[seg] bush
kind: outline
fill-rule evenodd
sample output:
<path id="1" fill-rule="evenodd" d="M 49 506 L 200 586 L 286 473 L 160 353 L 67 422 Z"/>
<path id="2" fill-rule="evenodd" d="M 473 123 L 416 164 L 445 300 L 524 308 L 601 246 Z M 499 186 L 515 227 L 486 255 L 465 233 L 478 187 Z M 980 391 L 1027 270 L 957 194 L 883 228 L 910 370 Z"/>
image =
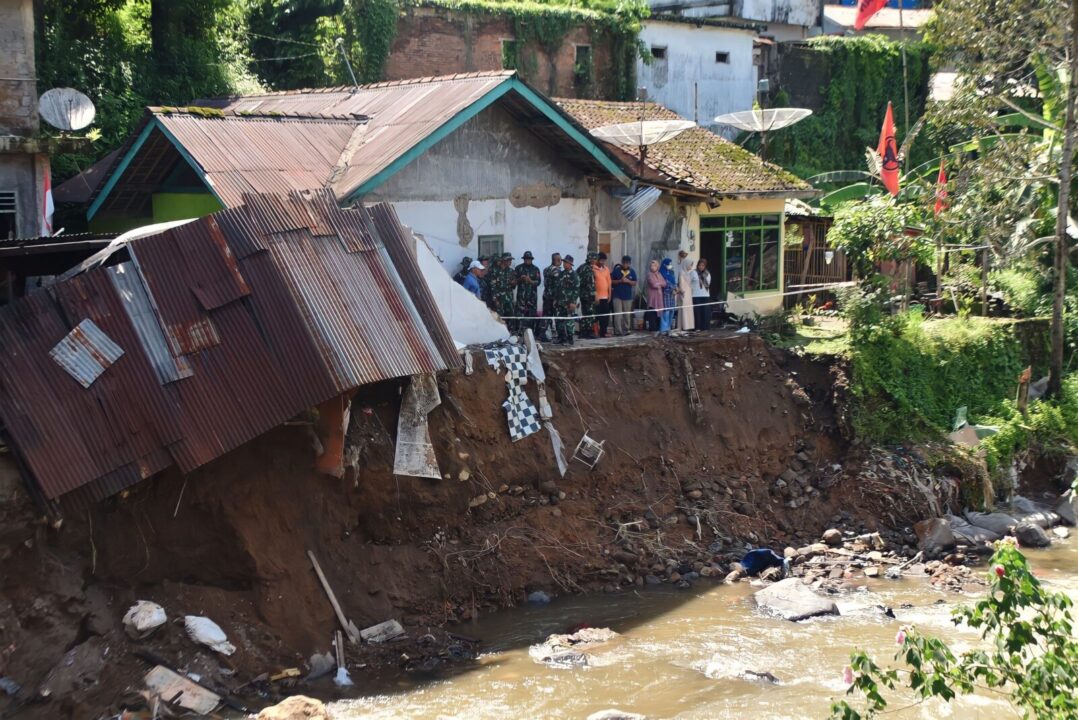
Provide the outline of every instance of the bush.
<path id="1" fill-rule="evenodd" d="M 981 444 L 986 452 L 986 461 L 991 471 L 1008 466 L 1016 455 L 1033 448 L 1044 454 L 1055 454 L 1073 452 L 1078 443 L 1078 376 L 1072 375 L 1064 378 L 1062 397 L 1057 401 L 1034 401 L 1029 406 L 1027 416 L 1021 416 L 1013 402 L 1001 403 L 999 416 L 982 418 L 984 423 L 999 426 L 999 432 L 985 439 Z"/>
<path id="2" fill-rule="evenodd" d="M 1001 540 L 991 562 L 988 593 L 972 607 L 961 607 L 954 612 L 953 623 L 980 630 L 984 646 L 958 653 L 940 639 L 920 634 L 913 628 L 901 630 L 896 636 L 898 668 L 884 670 L 863 652 L 853 653 L 846 675 L 850 694 L 863 693 L 867 703 L 863 712 L 854 709 L 846 700 L 832 704 L 832 719 L 857 720 L 888 712 L 883 690 L 903 686 L 923 701 L 930 699 L 952 700 L 957 695 L 984 690 L 1006 698 L 1023 717 L 1061 720 L 1078 717 L 1078 649 L 1071 612 L 1072 602 L 1067 595 L 1046 590 L 1032 573 L 1024 556 L 1010 543 Z"/>

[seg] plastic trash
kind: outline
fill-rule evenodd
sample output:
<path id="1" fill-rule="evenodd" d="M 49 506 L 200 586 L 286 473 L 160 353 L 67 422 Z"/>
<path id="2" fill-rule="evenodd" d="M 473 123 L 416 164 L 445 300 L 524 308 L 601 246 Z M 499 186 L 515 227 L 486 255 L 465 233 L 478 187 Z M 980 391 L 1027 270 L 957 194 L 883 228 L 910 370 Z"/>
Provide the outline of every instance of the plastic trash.
<path id="1" fill-rule="evenodd" d="M 785 571 L 787 568 L 786 560 L 771 549 L 761 548 L 749 552 L 741 559 L 740 563 L 746 574 L 750 576 L 755 576 L 767 569 L 771 567 L 782 567 Z"/>
<path id="2" fill-rule="evenodd" d="M 185 619 L 185 627 L 192 640 L 226 656 L 233 654 L 236 650 L 235 646 L 228 642 L 226 634 L 215 622 L 206 617 L 187 615 Z"/>
<path id="3" fill-rule="evenodd" d="M 137 640 L 146 638 L 158 628 L 167 622 L 167 616 L 163 607 L 151 601 L 139 600 L 129 608 L 122 621 L 126 633 L 133 639 Z"/>
<path id="4" fill-rule="evenodd" d="M 346 687 L 351 686 L 354 684 L 350 677 L 348 670 L 344 667 L 338 667 L 334 682 L 339 687 Z"/>

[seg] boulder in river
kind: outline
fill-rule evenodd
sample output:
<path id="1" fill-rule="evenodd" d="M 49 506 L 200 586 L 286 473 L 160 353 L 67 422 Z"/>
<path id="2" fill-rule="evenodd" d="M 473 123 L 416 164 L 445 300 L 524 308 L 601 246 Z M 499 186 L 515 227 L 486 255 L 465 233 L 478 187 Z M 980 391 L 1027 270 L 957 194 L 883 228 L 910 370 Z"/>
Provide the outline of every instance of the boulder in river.
<path id="1" fill-rule="evenodd" d="M 831 528 L 823 532 L 822 539 L 828 546 L 837 547 L 843 545 L 843 538 L 842 534 L 838 529 Z"/>
<path id="2" fill-rule="evenodd" d="M 264 709 L 257 715 L 257 720 L 332 720 L 332 716 L 321 701 L 302 695 L 297 695 L 288 698 L 276 705 Z"/>
<path id="3" fill-rule="evenodd" d="M 1072 491 L 1067 491 L 1060 499 L 1054 509 L 1055 513 L 1059 515 L 1062 523 L 1072 527 L 1078 525 L 1078 496 Z"/>
<path id="4" fill-rule="evenodd" d="M 558 667 L 577 667 L 591 664 L 591 658 L 585 651 L 616 638 L 618 633 L 606 628 L 584 628 L 572 634 L 555 634 L 548 637 L 544 642 L 529 647 L 529 655 L 538 662 Z"/>
<path id="5" fill-rule="evenodd" d="M 1015 496 L 1012 503 L 1015 510 L 1015 514 L 1020 520 L 1033 523 L 1047 529 L 1060 523 L 1061 518 L 1052 508 L 1033 501 L 1021 496 Z"/>
<path id="6" fill-rule="evenodd" d="M 1041 548 L 1049 546 L 1051 541 L 1044 529 L 1037 525 L 1031 522 L 1020 522 L 1014 529 L 1014 534 L 1018 541 L 1021 547 L 1026 547 Z"/>
<path id="7" fill-rule="evenodd" d="M 1000 535 L 988 529 L 973 525 L 963 518 L 955 515 L 948 514 L 945 517 L 949 523 L 952 531 L 956 539 L 964 542 L 969 545 L 978 545 L 985 543 L 993 542 L 1000 539 Z"/>
<path id="8" fill-rule="evenodd" d="M 833 601 L 816 593 L 801 582 L 800 578 L 788 578 L 760 590 L 753 595 L 758 607 L 768 613 L 792 621 L 798 621 L 821 615 L 839 615 L 838 607 Z"/>
<path id="9" fill-rule="evenodd" d="M 613 709 L 607 709 L 590 714 L 586 720 L 646 720 L 645 716 L 641 714 Z"/>
<path id="10" fill-rule="evenodd" d="M 914 525 L 914 530 L 918 538 L 920 547 L 927 559 L 934 559 L 942 557 L 954 551 L 956 547 L 956 540 L 948 521 L 942 518 L 922 520 Z"/>
<path id="11" fill-rule="evenodd" d="M 964 515 L 967 521 L 975 526 L 987 529 L 1001 536 L 1009 535 L 1012 529 L 1018 522 L 1015 518 L 1007 514 L 998 512 L 992 513 L 987 513 L 971 511 L 967 511 Z"/>

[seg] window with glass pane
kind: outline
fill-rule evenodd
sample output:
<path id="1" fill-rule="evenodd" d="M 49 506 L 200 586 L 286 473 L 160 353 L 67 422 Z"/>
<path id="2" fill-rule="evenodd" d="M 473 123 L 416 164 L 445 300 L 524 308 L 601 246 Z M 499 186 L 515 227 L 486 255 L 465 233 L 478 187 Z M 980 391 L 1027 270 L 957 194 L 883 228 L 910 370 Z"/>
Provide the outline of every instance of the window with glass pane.
<path id="1" fill-rule="evenodd" d="M 478 237 L 479 257 L 492 257 L 499 256 L 503 253 L 504 239 L 502 235 L 481 235 Z"/>
<path id="2" fill-rule="evenodd" d="M 723 270 L 725 292 L 738 294 L 777 289 L 779 285 L 781 258 L 781 215 L 727 215 L 727 216 L 701 216 L 701 234 L 704 239 L 717 235 L 721 236 L 725 259 Z"/>

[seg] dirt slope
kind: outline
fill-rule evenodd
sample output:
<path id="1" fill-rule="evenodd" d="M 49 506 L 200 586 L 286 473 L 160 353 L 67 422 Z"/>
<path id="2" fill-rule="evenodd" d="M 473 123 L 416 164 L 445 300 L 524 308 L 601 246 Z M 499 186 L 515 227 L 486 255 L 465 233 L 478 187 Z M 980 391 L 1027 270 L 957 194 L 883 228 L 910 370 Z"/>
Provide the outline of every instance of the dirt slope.
<path id="1" fill-rule="evenodd" d="M 488 608 L 522 603 L 527 592 L 610 591 L 647 582 L 675 582 L 688 573 L 716 574 L 749 543 L 777 546 L 813 539 L 841 509 L 872 523 L 880 499 L 865 498 L 849 469 L 838 469 L 846 450 L 832 399 L 842 379 L 833 369 L 790 359 L 751 334 L 721 338 L 642 341 L 630 347 L 554 349 L 544 353 L 554 421 L 570 453 L 584 431 L 605 443 L 606 453 L 594 471 L 577 462 L 560 479 L 546 431 L 511 444 L 503 412 L 505 385 L 476 352 L 474 375 L 455 372 L 439 378 L 443 404 L 430 414 L 431 431 L 445 480 L 394 477 L 391 472 L 400 384 L 389 383 L 363 388 L 353 400 L 349 445 L 359 463 L 343 480 L 317 475 L 312 468 L 316 445 L 310 425 L 298 419 L 187 477 L 168 472 L 88 512 L 69 514 L 60 533 L 28 522 L 29 512 L 8 519 L 7 550 L 0 593 L 0 672 L 34 689 L 69 650 L 82 652 L 91 641 L 111 648 L 97 682 L 77 677 L 49 703 L 26 708 L 24 717 L 92 717 L 146 671 L 118 624 L 129 603 L 138 598 L 160 602 L 172 618 L 205 613 L 220 624 L 240 650 L 228 660 L 203 654 L 173 624 L 147 645 L 172 662 L 222 677 L 234 685 L 263 672 L 301 665 L 313 650 L 326 651 L 336 621 L 304 553 L 314 550 L 350 617 L 361 627 L 394 617 L 415 628 L 465 619 Z M 686 375 L 692 375 L 700 402 L 691 401 Z"/>

